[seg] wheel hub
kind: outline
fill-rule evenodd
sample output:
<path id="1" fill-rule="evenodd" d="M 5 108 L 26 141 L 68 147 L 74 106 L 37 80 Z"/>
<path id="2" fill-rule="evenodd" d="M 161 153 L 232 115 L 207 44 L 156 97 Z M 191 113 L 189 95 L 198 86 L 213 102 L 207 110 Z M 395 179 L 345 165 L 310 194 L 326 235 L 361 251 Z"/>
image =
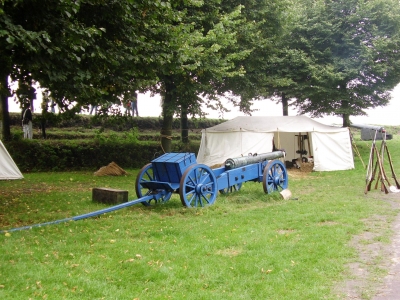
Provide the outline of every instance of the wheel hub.
<path id="1" fill-rule="evenodd" d="M 206 185 L 201 184 L 197 184 L 199 185 L 196 185 L 195 190 L 197 194 L 203 194 L 207 192 L 209 190 Z"/>

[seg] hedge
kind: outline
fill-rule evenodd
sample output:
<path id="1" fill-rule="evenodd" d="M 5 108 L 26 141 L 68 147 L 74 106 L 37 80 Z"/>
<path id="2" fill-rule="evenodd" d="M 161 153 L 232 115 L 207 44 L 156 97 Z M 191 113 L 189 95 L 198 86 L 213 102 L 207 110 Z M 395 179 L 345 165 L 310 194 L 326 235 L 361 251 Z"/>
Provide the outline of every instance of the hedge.
<path id="1" fill-rule="evenodd" d="M 92 128 L 97 127 L 110 129 L 116 131 L 125 131 L 133 128 L 137 128 L 141 130 L 160 130 L 162 126 L 163 120 L 161 117 L 135 117 L 116 115 L 98 115 L 94 116 L 88 115 L 78 115 L 68 116 L 47 113 L 45 116 L 45 123 L 47 127 L 58 127 L 60 128 L 73 127 Z M 201 129 L 211 127 L 227 120 L 221 119 L 195 119 L 193 118 L 188 120 L 189 129 Z M 10 113 L 10 126 L 21 126 L 21 114 L 17 113 Z M 33 123 L 34 127 L 40 127 L 43 120 L 41 114 L 33 113 Z M 174 117 L 172 128 L 176 130 L 180 128 L 180 119 Z"/>
<path id="2" fill-rule="evenodd" d="M 39 139 L 40 134 L 35 133 L 33 140 L 22 140 L 21 118 L 19 113 L 11 113 L 10 118 L 12 129 L 12 141 L 3 141 L 8 151 L 21 171 L 22 172 L 51 171 L 97 170 L 113 161 L 123 168 L 140 168 L 164 152 L 160 145 L 159 134 L 162 124 L 162 118 L 148 117 L 130 117 L 118 115 L 106 116 L 75 115 L 67 118 L 61 115 L 53 114 L 46 114 L 46 123 L 48 139 Z M 186 146 L 179 141 L 179 134 L 172 139 L 173 152 L 188 152 L 197 153 L 200 143 L 200 132 L 202 128 L 207 128 L 225 121 L 221 119 L 189 119 L 189 127 L 192 132 L 190 143 Z M 42 118 L 41 114 L 34 114 L 33 125 L 36 131 L 41 125 Z M 174 119 L 173 129 L 179 130 L 180 126 L 179 119 Z M 84 129 L 90 132 L 83 134 L 79 131 Z M 55 130 L 55 128 L 68 128 L 69 130 Z M 147 135 L 140 132 L 146 131 Z M 102 132 L 107 129 L 107 133 Z"/>
<path id="3" fill-rule="evenodd" d="M 37 140 L 21 140 L 17 141 L 3 142 L 14 161 L 22 172 L 52 171 L 97 170 L 113 161 L 121 167 L 129 169 L 134 168 L 140 168 L 163 153 L 160 144 L 155 142 L 137 143 L 108 140 L 100 143 L 96 141 L 71 141 L 67 140 L 63 141 Z M 184 150 L 181 144 L 173 144 L 174 152 L 192 152 L 197 154 L 199 143 L 192 143 Z"/>

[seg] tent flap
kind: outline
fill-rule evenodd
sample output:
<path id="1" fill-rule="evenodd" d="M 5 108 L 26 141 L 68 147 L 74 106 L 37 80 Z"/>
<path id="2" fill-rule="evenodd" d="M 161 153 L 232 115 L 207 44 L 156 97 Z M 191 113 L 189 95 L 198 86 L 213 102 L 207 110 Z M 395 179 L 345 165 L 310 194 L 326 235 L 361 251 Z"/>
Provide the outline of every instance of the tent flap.
<path id="1" fill-rule="evenodd" d="M 197 162 L 211 166 L 224 163 L 226 159 L 235 157 L 246 156 L 250 153 L 264 153 L 272 151 L 272 141 L 273 133 L 243 132 L 224 132 L 208 134 L 203 130 L 202 134 L 201 145 L 197 157 Z"/>
<path id="2" fill-rule="evenodd" d="M 24 177 L 14 162 L 12 158 L 3 144 L 0 139 L 0 180 L 3 180 L 20 179 Z"/>
<path id="3" fill-rule="evenodd" d="M 354 169 L 354 162 L 349 134 L 341 133 L 343 132 L 335 133 L 324 133 L 312 132 L 312 138 L 314 145 L 314 171 L 324 171 L 343 170 Z"/>

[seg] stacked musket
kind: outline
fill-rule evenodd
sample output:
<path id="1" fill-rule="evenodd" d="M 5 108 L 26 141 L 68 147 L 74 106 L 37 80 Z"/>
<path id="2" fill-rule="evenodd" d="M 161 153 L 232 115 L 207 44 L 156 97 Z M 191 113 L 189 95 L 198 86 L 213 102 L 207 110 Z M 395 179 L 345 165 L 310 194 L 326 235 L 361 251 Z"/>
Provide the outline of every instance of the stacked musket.
<path id="1" fill-rule="evenodd" d="M 371 148 L 369 161 L 367 169 L 366 182 L 365 194 L 371 190 L 371 185 L 375 178 L 376 173 L 379 168 L 378 178 L 375 185 L 375 189 L 377 189 L 380 180 L 381 183 L 381 191 L 383 191 L 387 194 L 389 191 L 394 192 L 400 192 L 400 185 L 397 180 L 396 175 L 394 171 L 392 160 L 387 146 L 386 139 L 386 132 L 383 128 L 381 129 L 375 129 L 375 134 Z M 391 185 L 387 176 L 384 169 L 384 156 L 385 152 L 386 152 L 389 163 L 394 181 L 396 186 Z M 378 130 L 382 130 L 383 136 L 382 143 L 379 152 L 376 146 L 376 137 Z M 374 157 L 376 156 L 376 162 Z"/>

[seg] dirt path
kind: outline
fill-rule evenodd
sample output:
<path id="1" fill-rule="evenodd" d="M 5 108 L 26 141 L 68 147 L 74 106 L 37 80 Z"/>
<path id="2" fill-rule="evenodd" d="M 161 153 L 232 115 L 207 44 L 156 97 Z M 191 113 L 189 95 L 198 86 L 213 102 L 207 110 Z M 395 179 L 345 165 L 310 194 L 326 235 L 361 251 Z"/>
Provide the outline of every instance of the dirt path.
<path id="1" fill-rule="evenodd" d="M 378 300 L 396 300 L 400 299 L 400 213 L 396 218 L 392 226 L 394 233 L 391 245 L 388 248 L 388 252 L 391 263 L 388 274 L 384 279 L 384 284 L 377 289 L 377 294 L 371 299 Z"/>
<path id="2" fill-rule="evenodd" d="M 365 299 L 378 300 L 400 300 L 400 212 L 394 219 L 392 223 L 388 224 L 386 218 L 381 216 L 375 216 L 373 220 L 367 220 L 368 224 L 373 224 L 369 230 L 360 235 L 353 238 L 350 245 L 355 248 L 359 254 L 359 259 L 355 262 L 349 265 L 351 279 L 339 284 L 337 288 L 338 299 L 352 299 L 361 300 Z M 369 197 L 379 197 L 391 204 L 393 209 L 400 210 L 400 193 L 391 193 L 389 194 L 374 194 Z M 384 230 L 391 230 L 393 234 L 389 243 L 380 242 L 379 238 Z"/>

